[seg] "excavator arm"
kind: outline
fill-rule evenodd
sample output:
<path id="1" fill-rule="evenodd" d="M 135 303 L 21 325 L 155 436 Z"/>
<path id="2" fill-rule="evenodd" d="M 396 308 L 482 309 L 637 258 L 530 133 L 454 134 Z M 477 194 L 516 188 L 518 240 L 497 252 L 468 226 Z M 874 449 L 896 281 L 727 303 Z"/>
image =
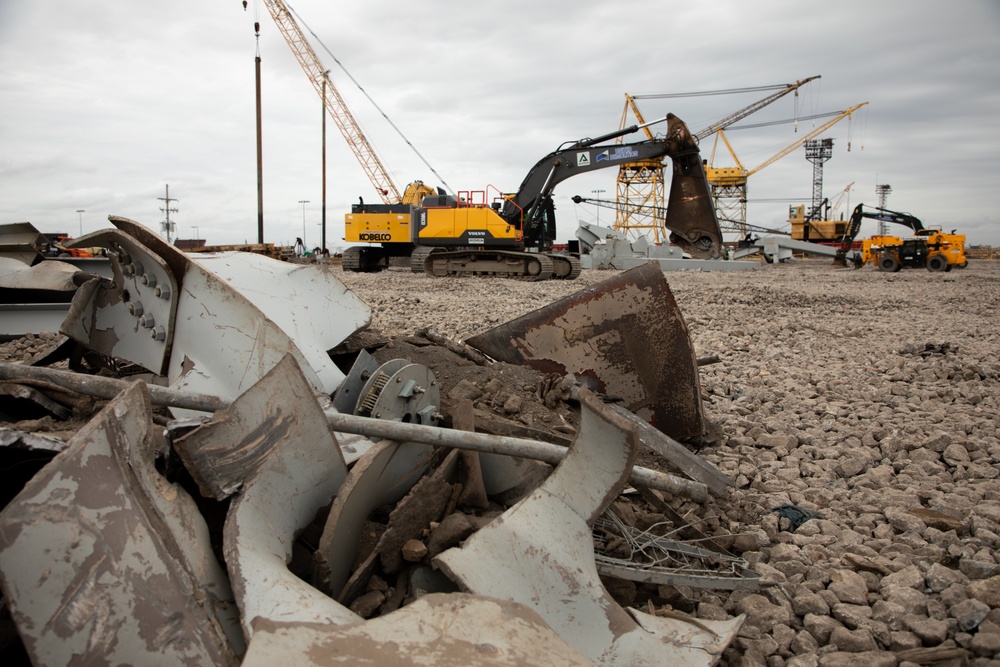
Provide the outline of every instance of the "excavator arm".
<path id="1" fill-rule="evenodd" d="M 541 247 L 554 233 L 552 194 L 557 184 L 576 175 L 609 167 L 619 167 L 622 163 L 669 157 L 674 165 L 666 218 L 663 225 L 671 232 L 670 240 L 696 258 L 715 258 L 721 256 L 722 236 L 715 213 L 697 142 L 683 121 L 672 114 L 667 114 L 667 136 L 634 143 L 610 144 L 602 143 L 637 131 L 651 124 L 631 127 L 593 139 L 582 139 L 560 148 L 541 159 L 528 172 L 516 194 L 506 200 L 500 214 L 510 225 L 522 230 L 525 247 Z"/>
<path id="2" fill-rule="evenodd" d="M 850 221 L 850 225 L 842 238 L 834 260 L 836 265 L 846 265 L 847 257 L 859 232 L 864 219 L 871 219 L 903 225 L 910 228 L 916 233 L 924 229 L 922 222 L 917 218 L 908 213 L 903 213 L 877 207 L 867 207 L 873 210 L 866 210 L 865 204 L 858 204 L 853 211 Z M 860 255 L 855 255 L 855 266 L 859 265 L 863 260 Z"/>
<path id="3" fill-rule="evenodd" d="M 865 210 L 865 204 L 858 204 L 852 214 L 850 227 L 841 241 L 841 252 L 845 253 L 849 250 L 860 230 L 863 219 L 871 219 L 903 225 L 910 228 L 916 233 L 924 229 L 922 222 L 911 214 L 892 211 L 876 207 L 872 210 Z"/>

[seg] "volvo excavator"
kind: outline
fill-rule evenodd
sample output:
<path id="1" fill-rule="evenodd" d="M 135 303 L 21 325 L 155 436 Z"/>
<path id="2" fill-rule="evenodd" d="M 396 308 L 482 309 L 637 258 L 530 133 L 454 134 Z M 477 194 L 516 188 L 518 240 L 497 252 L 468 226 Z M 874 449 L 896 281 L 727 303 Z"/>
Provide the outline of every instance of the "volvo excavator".
<path id="1" fill-rule="evenodd" d="M 881 271 L 894 272 L 904 268 L 926 268 L 931 272 L 950 271 L 953 267 L 964 268 L 968 263 L 964 253 L 965 235 L 945 232 L 938 228 L 925 228 L 920 219 L 908 213 L 903 213 L 873 206 L 866 210 L 865 204 L 858 204 L 854 210 L 847 233 L 843 236 L 834 263 L 842 266 L 846 265 L 847 257 L 860 230 L 863 219 L 870 219 L 902 225 L 913 230 L 913 236 L 904 238 L 890 235 L 879 235 L 863 240 L 861 252 L 855 251 L 851 258 L 855 267 L 860 267 L 871 262 Z"/>
<path id="2" fill-rule="evenodd" d="M 551 252 L 556 233 L 552 194 L 557 184 L 579 174 L 639 160 L 670 158 L 674 164 L 665 227 L 671 232 L 670 241 L 695 258 L 720 258 L 722 238 L 696 140 L 682 120 L 669 113 L 665 119 L 630 127 L 595 138 L 587 138 L 567 143 L 541 159 L 530 169 L 515 194 L 486 191 L 459 191 L 457 197 L 441 193 L 425 195 L 420 204 L 367 206 L 360 201 L 345 218 L 345 228 L 358 239 L 381 243 L 381 247 L 359 248 L 354 251 L 362 259 L 367 254 L 379 260 L 344 262 L 347 270 L 377 270 L 382 258 L 410 251 L 412 268 L 434 276 L 461 275 L 494 275 L 534 280 L 577 278 L 580 272 L 579 260 L 571 255 Z M 666 135 L 634 143 L 611 144 L 607 142 L 666 120 Z M 398 231 L 409 228 L 408 247 L 395 249 L 390 246 L 404 243 Z M 390 223 L 395 223 L 396 235 L 390 230 Z"/>

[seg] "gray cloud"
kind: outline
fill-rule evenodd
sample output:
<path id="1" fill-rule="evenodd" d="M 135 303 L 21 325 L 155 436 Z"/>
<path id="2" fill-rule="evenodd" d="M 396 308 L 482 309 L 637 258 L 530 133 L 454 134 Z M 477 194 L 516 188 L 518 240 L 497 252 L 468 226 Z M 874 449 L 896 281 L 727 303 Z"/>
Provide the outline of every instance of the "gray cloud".
<path id="1" fill-rule="evenodd" d="M 823 135 L 835 138 L 835 154 L 824 168 L 824 193 L 832 199 L 853 181 L 850 203 L 875 203 L 875 184 L 891 183 L 890 207 L 966 233 L 970 242 L 1000 245 L 1000 223 L 989 195 L 1000 164 L 998 34 L 1000 15 L 994 2 L 969 0 L 945 5 L 924 0 L 824 4 L 805 2 L 623 3 L 513 0 L 481 7 L 452 0 L 429 3 L 323 3 L 300 0 L 292 6 L 454 189 L 516 188 L 529 166 L 563 141 L 612 131 L 621 119 L 625 94 L 695 91 L 784 83 L 821 73 L 822 79 L 803 88 L 797 108 L 788 97 L 752 118 L 757 122 L 843 109 L 867 100 L 864 110 Z M 29 220 L 45 231 L 76 231 L 81 207 L 87 232 L 105 227 L 107 214 L 125 215 L 158 230 L 164 187 L 169 183 L 179 211 L 174 217 L 182 237 L 198 232 L 215 244 L 256 239 L 256 176 L 254 134 L 254 4 L 179 2 L 166 4 L 43 1 L 0 4 L 0 218 L 5 222 Z M 307 199 L 306 240 L 318 242 L 320 189 L 320 102 L 262 5 L 260 10 L 264 124 L 264 190 L 266 241 L 288 243 L 303 232 L 301 199 Z M 788 203 L 753 200 L 810 198 L 813 171 L 800 149 L 751 177 L 749 221 L 771 227 L 785 227 Z M 314 46 L 401 188 L 416 177 L 436 184 L 433 176 L 314 41 Z M 344 214 L 359 195 L 374 199 L 372 188 L 331 121 L 328 125 L 328 242 L 335 246 Z M 697 130 L 755 99 L 746 95 L 642 101 L 648 120 L 672 111 Z M 796 133 L 790 124 L 730 134 L 744 166 L 753 167 L 812 128 L 804 121 Z M 609 169 L 559 185 L 560 237 L 570 238 L 578 218 L 592 220 L 597 211 L 570 203 L 569 197 L 599 188 L 613 193 L 616 174 Z"/>

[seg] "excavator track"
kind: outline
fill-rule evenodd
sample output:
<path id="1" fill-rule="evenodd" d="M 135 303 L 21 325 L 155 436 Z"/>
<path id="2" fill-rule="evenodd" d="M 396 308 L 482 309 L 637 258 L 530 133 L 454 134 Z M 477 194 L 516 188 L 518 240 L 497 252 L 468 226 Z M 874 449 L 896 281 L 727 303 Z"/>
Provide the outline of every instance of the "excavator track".
<path id="1" fill-rule="evenodd" d="M 425 261 L 435 250 L 439 250 L 438 248 L 423 246 L 415 246 L 410 256 L 411 270 L 414 273 L 424 273 L 425 271 L 424 267 Z"/>
<path id="2" fill-rule="evenodd" d="M 342 270 L 346 271 L 357 272 L 361 272 L 361 249 L 356 247 L 348 247 L 342 254 Z"/>
<path id="3" fill-rule="evenodd" d="M 554 273 L 553 278 L 561 280 L 572 280 L 577 278 L 582 272 L 582 267 L 580 261 L 575 257 L 570 255 L 552 254 L 548 257 L 553 260 L 554 266 Z"/>
<path id="4" fill-rule="evenodd" d="M 384 251 L 380 248 L 359 247 L 355 246 L 346 249 L 342 255 L 342 271 L 371 273 L 380 271 L 385 268 L 385 260 Z"/>
<path id="5" fill-rule="evenodd" d="M 424 272 L 435 277 L 443 277 L 451 275 L 474 275 L 497 276 L 534 281 L 548 280 L 555 277 L 555 263 L 551 257 L 545 254 L 510 251 L 484 250 L 434 252 L 425 259 Z"/>

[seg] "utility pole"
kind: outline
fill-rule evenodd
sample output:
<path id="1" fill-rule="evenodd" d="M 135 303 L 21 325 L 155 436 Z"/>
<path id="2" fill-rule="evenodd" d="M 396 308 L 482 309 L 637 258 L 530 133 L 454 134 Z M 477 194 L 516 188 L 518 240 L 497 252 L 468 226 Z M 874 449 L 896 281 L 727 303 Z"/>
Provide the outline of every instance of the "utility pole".
<path id="1" fill-rule="evenodd" d="M 322 188 L 321 223 L 322 228 L 321 245 L 322 254 L 325 258 L 327 247 L 327 236 L 326 217 L 327 207 L 326 184 L 327 180 L 326 167 L 326 102 L 327 80 L 329 69 L 323 73 L 323 98 L 321 106 L 322 122 Z"/>
<path id="2" fill-rule="evenodd" d="M 263 190 L 262 175 L 262 119 L 261 96 L 261 61 L 259 45 L 260 25 L 259 21 L 255 21 L 254 25 L 256 42 L 255 69 L 256 113 L 256 133 L 257 167 L 258 239 L 258 244 L 264 244 Z"/>
<path id="3" fill-rule="evenodd" d="M 178 208 L 171 208 L 170 203 L 179 200 L 169 197 L 169 183 L 166 186 L 166 196 L 158 199 L 164 202 L 166 205 L 159 210 L 165 212 L 165 221 L 161 221 L 161 232 L 165 232 L 168 244 L 171 242 L 171 235 L 176 224 L 170 221 L 170 212 L 178 212 Z"/>

